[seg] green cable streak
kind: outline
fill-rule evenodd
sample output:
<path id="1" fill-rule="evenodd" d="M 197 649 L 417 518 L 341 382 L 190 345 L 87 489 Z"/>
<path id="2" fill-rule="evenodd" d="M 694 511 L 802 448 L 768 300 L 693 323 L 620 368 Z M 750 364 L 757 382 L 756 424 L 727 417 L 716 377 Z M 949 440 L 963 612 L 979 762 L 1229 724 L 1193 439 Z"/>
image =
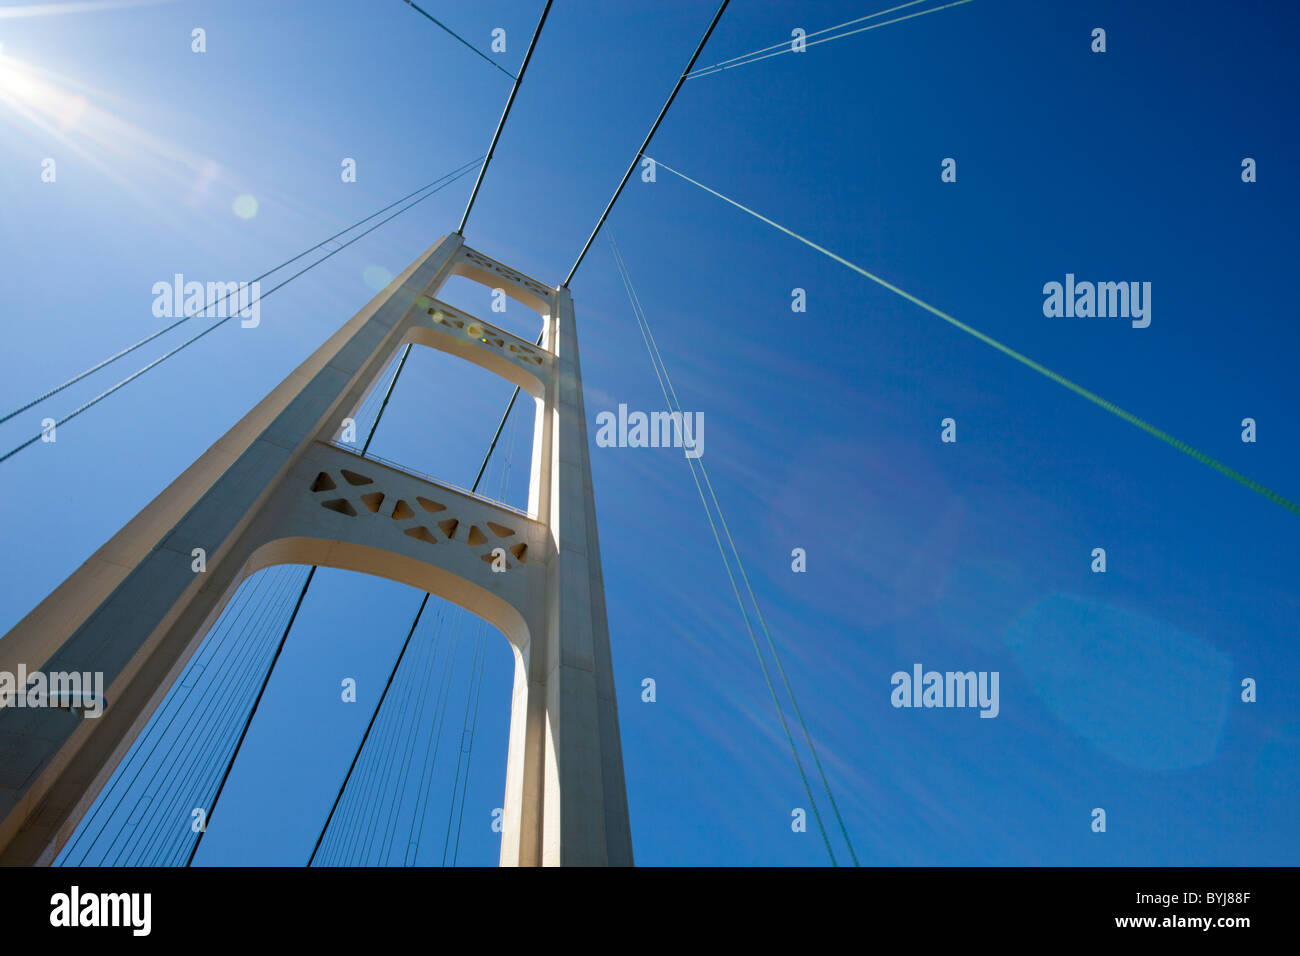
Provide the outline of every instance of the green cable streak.
<path id="1" fill-rule="evenodd" d="M 828 799 L 855 867 L 860 865 L 812 738 L 770 632 L 767 626 L 737 547 L 704 463 L 701 458 L 698 463 L 723 528 L 755 611 L 810 751 Z M 663 378 L 672 396 L 672 402 L 680 413 L 682 406 L 647 320 L 644 331 L 649 337 L 648 347 L 652 345 L 663 372 Z M 636 307 L 644 316 L 644 310 L 628 276 L 628 284 L 631 294 L 636 300 Z M 626 266 L 623 262 L 622 267 L 626 272 Z"/>
<path id="2" fill-rule="evenodd" d="M 823 247 L 657 160 L 652 160 L 657 165 L 751 215 L 871 280 L 1055 382 L 1189 456 L 1299 516 L 1300 505 L 1187 444 L 1013 349 Z"/>
<path id="3" fill-rule="evenodd" d="M 800 777 L 833 867 L 838 865 L 819 811 L 786 719 L 783 708 L 770 677 L 770 673 L 762 654 L 719 535 L 692 460 L 688 457 L 687 462 L 720 553 L 730 582 L 768 688 L 777 709 L 782 728 L 789 744 Z M 666 402 L 672 407 L 643 323 L 631 290 L 630 279 L 614 245 L 616 261 L 645 344 Z"/>

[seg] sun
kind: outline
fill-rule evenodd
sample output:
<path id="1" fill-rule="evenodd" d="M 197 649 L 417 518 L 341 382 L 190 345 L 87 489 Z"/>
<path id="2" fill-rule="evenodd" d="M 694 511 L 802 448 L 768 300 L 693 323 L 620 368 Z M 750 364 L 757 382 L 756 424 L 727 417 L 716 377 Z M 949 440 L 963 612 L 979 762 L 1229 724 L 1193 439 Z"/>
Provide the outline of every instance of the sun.
<path id="1" fill-rule="evenodd" d="M 34 78 L 30 69 L 21 61 L 4 54 L 2 45 L 0 45 L 0 100 L 13 100 L 29 104 L 33 104 L 41 98 L 42 91 L 40 81 Z"/>

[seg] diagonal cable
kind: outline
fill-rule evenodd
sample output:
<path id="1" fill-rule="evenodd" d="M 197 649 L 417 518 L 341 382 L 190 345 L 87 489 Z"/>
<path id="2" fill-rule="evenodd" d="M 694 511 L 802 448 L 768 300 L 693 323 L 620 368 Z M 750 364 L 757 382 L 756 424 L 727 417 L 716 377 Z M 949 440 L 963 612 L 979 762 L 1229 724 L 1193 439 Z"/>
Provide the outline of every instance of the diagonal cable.
<path id="1" fill-rule="evenodd" d="M 226 323 L 236 315 L 229 315 L 205 329 L 86 402 L 56 422 L 53 427 L 58 427 L 78 416 L 150 370 Z M 450 179 L 350 240 L 276 285 L 259 297 L 260 301 L 342 250 L 436 193 L 469 171 L 472 165 L 461 170 Z M 0 456 L 0 463 L 8 459 L 41 439 L 44 430 Z"/>
<path id="2" fill-rule="evenodd" d="M 441 22 L 410 0 L 404 0 L 408 5 L 453 37 L 481 58 L 514 80 L 516 76 L 510 72 Z"/>
<path id="3" fill-rule="evenodd" d="M 192 318 L 201 316 L 219 305 L 224 307 L 234 292 L 228 292 L 225 296 L 205 303 L 201 310 L 183 316 L 167 326 L 154 332 L 54 387 L 18 408 L 0 417 L 0 423 L 5 422 L 82 380 L 88 376 L 172 330 Z M 438 178 L 351 225 L 337 233 L 259 275 L 250 281 L 250 285 L 261 280 L 337 239 L 390 209 L 468 168 L 481 161 L 482 156 L 461 168 Z"/>
<path id="4" fill-rule="evenodd" d="M 1049 379 L 1185 454 L 1295 514 L 1300 514 L 1300 505 L 1176 438 L 995 339 L 810 240 L 711 188 L 656 160 L 657 165 L 786 234 L 845 266 Z"/>
<path id="5" fill-rule="evenodd" d="M 547 1 L 528 47 L 518 75 L 515 80 L 496 128 L 488 151 L 479 172 L 456 233 L 463 236 L 465 226 L 494 153 L 514 101 L 532 57 L 536 44 L 548 16 L 553 0 Z"/>
<path id="6" fill-rule="evenodd" d="M 562 284 L 560 288 L 567 288 L 602 226 L 673 103 L 684 82 L 707 43 L 728 5 L 729 0 L 722 0 L 712 20 L 678 79 L 641 145 L 579 254 L 573 266 Z"/>
<path id="7" fill-rule="evenodd" d="M 901 9 L 922 0 L 913 1 L 891 9 L 816 32 L 805 37 L 804 49 L 812 46 L 890 25 L 971 2 L 973 0 L 955 0 L 946 4 L 878 23 L 815 40 L 807 41 L 809 37 Z M 783 54 L 794 52 L 792 41 L 785 41 L 778 44 L 721 62 L 710 67 L 701 68 L 686 78 L 690 79 L 699 78 Z"/>

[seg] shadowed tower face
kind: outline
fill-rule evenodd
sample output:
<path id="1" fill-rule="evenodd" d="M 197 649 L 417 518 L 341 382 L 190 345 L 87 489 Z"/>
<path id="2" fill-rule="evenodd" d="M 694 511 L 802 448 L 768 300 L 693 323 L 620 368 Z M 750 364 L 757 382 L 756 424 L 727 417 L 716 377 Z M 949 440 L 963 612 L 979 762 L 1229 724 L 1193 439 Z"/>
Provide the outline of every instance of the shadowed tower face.
<path id="1" fill-rule="evenodd" d="M 572 300 L 566 289 L 551 289 L 467 247 L 456 233 L 441 239 L 343 327 L 0 641 L 0 672 L 103 672 L 107 705 L 98 719 L 51 707 L 0 710 L 0 864 L 51 863 L 244 578 L 273 564 L 308 564 L 362 572 L 398 581 L 460 605 L 496 626 L 510 641 L 516 659 L 500 859 L 503 865 L 631 865 L 632 855 Z M 335 440 L 397 352 L 409 343 L 446 351 L 508 379 L 535 397 L 536 414 L 527 515 L 454 487 L 365 458 Z M 540 347 L 437 300 L 438 291 L 455 274 L 500 289 L 544 317 Z M 205 549 L 206 572 L 192 570 L 194 548 Z"/>

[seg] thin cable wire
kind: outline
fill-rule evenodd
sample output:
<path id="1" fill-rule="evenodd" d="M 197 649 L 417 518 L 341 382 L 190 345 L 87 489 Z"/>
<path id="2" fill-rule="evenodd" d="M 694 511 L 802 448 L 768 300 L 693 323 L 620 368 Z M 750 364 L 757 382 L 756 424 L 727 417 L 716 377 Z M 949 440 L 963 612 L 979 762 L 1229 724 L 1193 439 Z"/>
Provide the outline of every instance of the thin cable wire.
<path id="1" fill-rule="evenodd" d="M 418 712 L 413 719 L 414 733 L 408 734 L 408 745 L 403 763 L 404 771 L 398 793 L 405 795 L 410 787 L 410 779 L 414 764 L 411 757 L 419 738 L 425 726 L 425 714 L 430 695 L 426 692 L 418 693 L 419 705 Z M 446 606 L 439 608 L 439 620 L 426 645 L 426 651 L 423 662 L 423 672 L 421 680 L 416 683 L 417 688 L 426 689 L 431 686 L 430 677 L 436 660 L 440 634 L 440 627 Z M 390 818 L 382 859 L 387 866 L 390 859 L 397 830 L 395 823 L 400 822 L 400 814 L 395 822 Z M 402 848 L 404 862 L 409 849 L 409 844 Z"/>
<path id="2" fill-rule="evenodd" d="M 259 594 L 262 584 L 270 580 L 270 576 L 261 580 L 226 628 L 224 639 L 215 643 L 212 654 L 197 675 L 195 682 L 185 687 L 185 693 L 176 698 L 176 703 L 168 709 L 165 722 L 151 721 L 150 726 L 156 728 L 150 735 L 153 740 L 145 739 L 137 752 L 141 758 L 129 780 L 124 775 L 116 779 L 114 789 L 120 790 L 117 800 L 109 812 L 100 831 L 100 836 L 118 813 L 124 800 L 134 791 L 143 771 L 152 761 L 158 747 L 167 736 L 174 721 L 184 709 L 200 684 L 203 673 L 211 665 L 217 663 L 217 653 L 224 652 L 223 662 L 236 661 L 243 658 L 246 648 L 252 645 L 252 627 L 242 630 L 242 643 L 227 645 L 230 633 L 235 633 L 240 619 L 251 608 L 255 608 L 265 597 Z M 154 793 L 152 787 L 160 767 L 156 766 L 143 787 L 146 796 Z M 96 810 L 91 816 L 90 826 L 100 809 L 107 808 L 111 793 L 96 803 Z M 116 834 L 110 841 L 100 858 L 102 864 L 116 844 Z M 99 841 L 98 835 L 86 851 L 86 857 Z M 236 665 L 221 668 L 222 674 L 233 670 Z M 278 587 L 279 581 L 270 585 L 271 589 Z M 200 692 L 199 700 L 205 695 Z M 117 836 L 123 831 L 119 828 Z"/>
<path id="3" fill-rule="evenodd" d="M 404 864 L 408 866 L 414 865 L 415 852 L 418 848 L 418 841 L 416 837 L 416 824 L 418 818 L 422 823 L 427 799 L 424 795 L 426 788 L 426 778 L 429 767 L 430 753 L 434 745 L 435 735 L 432 727 L 427 738 L 415 798 L 415 807 L 408 830 L 408 836 L 404 858 Z M 446 662 L 451 650 L 444 654 L 444 670 L 439 682 L 440 689 L 446 682 Z M 437 705 L 435 705 L 435 726 L 437 722 Z"/>
<path id="4" fill-rule="evenodd" d="M 301 568 L 286 565 L 283 579 L 286 586 L 283 592 L 285 600 L 271 617 L 266 635 L 270 638 L 265 647 L 261 646 L 249 657 L 235 689 L 220 696 L 233 702 L 226 714 L 209 722 L 208 738 L 211 744 L 197 747 L 179 776 L 183 778 L 188 774 L 192 782 L 175 803 L 182 811 L 182 818 L 192 815 L 193 808 L 210 807 L 210 797 L 223 771 L 233 764 L 233 750 L 238 729 L 246 717 L 257 687 L 268 670 L 269 659 L 276 643 L 276 635 L 284 631 L 283 621 L 290 615 L 295 604 L 294 593 L 300 590 L 294 574 Z M 162 827 L 157 836 L 160 847 L 158 856 L 151 856 L 153 841 L 141 857 L 142 862 L 152 859 L 154 865 L 182 865 L 188 856 L 190 827 L 183 833 L 172 850 L 167 849 L 168 828 Z M 210 814 L 210 809 L 205 819 L 205 830 Z"/>
<path id="5" fill-rule="evenodd" d="M 458 855 L 463 825 L 464 812 L 470 777 L 473 748 L 481 702 L 481 691 L 483 675 L 486 665 L 486 649 L 484 645 L 483 634 L 484 623 L 480 620 L 479 631 L 479 643 L 484 652 L 484 659 L 480 662 L 474 694 L 475 698 L 472 724 L 470 730 L 469 744 L 465 759 L 465 774 L 460 797 L 460 810 L 457 820 L 456 836 L 451 867 L 457 866 Z M 445 848 L 443 863 L 445 867 Z"/>
<path id="6" fill-rule="evenodd" d="M 184 767 L 170 775 L 182 781 L 174 787 L 179 796 L 173 803 L 181 812 L 178 816 L 184 819 L 192 817 L 193 809 L 204 807 L 223 770 L 233 762 L 232 752 L 239 727 L 247 715 L 247 709 L 267 669 L 269 653 L 273 651 L 276 634 L 283 630 L 281 625 L 266 633 L 271 638 L 265 647 L 260 643 L 249 656 L 231 690 L 222 693 L 221 697 L 232 702 L 225 712 L 209 720 L 205 741 L 193 750 Z M 169 828 L 162 825 L 140 858 L 141 864 L 152 859 L 155 865 L 171 866 L 182 864 L 187 856 L 190 827 L 185 828 L 172 850 L 167 847 Z M 295 568 L 287 566 L 284 580 L 288 586 L 283 593 L 287 599 L 270 617 L 271 624 L 282 620 L 292 609 L 297 588 L 293 578 Z M 171 788 L 170 779 L 157 790 L 161 794 Z M 157 855 L 152 855 L 155 839 L 159 847 Z M 191 784 L 182 789 L 187 776 Z"/>
<path id="7" fill-rule="evenodd" d="M 412 682 L 411 669 L 407 661 L 402 660 L 392 673 L 396 676 L 388 693 L 395 691 L 396 707 L 387 698 L 379 703 L 379 715 L 372 735 L 362 743 L 364 752 L 351 781 L 345 781 L 344 799 L 351 799 L 357 807 L 358 824 L 352 828 L 343 854 L 345 859 L 351 859 L 354 846 L 359 854 L 358 865 L 368 865 L 375 827 L 391 792 L 387 780 L 392 768 L 396 747 L 392 745 L 400 736 L 400 729 L 409 716 L 403 703 L 409 696 L 407 692 Z M 424 618 L 420 614 L 413 634 L 419 634 L 419 624 Z M 412 635 L 411 646 L 419 646 Z"/>
<path id="8" fill-rule="evenodd" d="M 20 407 L 0 418 L 0 424 L 5 422 L 82 380 L 88 376 L 172 330 L 192 318 L 200 316 L 219 304 L 224 305 L 235 292 L 229 292 L 220 299 L 207 302 L 201 310 L 182 317 L 171 324 L 151 334 L 56 386 Z M 349 226 L 343 230 L 250 280 L 250 284 L 261 280 L 333 241 L 388 210 L 433 186 L 449 176 L 470 168 L 483 158 L 480 157 L 456 171 L 442 176 Z"/>
<path id="9" fill-rule="evenodd" d="M 54 427 L 60 427 L 169 358 L 223 325 L 236 316 L 232 315 L 221 319 L 206 329 L 192 337 L 80 406 L 60 420 L 56 421 Z M 258 301 L 266 299 L 269 295 L 388 222 L 432 196 L 467 172 L 468 168 L 458 173 L 451 179 L 360 234 L 298 272 L 274 286 L 260 297 Z M 0 457 L 1 463 L 38 441 L 46 432 L 42 431 Z"/>
<path id="10" fill-rule="evenodd" d="M 695 468 L 696 461 L 687 456 L 687 461 L 717 545 L 724 562 L 724 566 L 767 686 L 778 711 L 779 719 L 820 832 L 832 866 L 838 866 L 824 824 L 786 718 L 784 709 L 771 678 L 733 572 Z M 630 279 L 615 246 L 615 259 L 624 283 L 666 404 L 673 408 L 663 376 L 648 337 L 646 327 L 631 290 Z"/>
<path id="11" fill-rule="evenodd" d="M 716 493 L 711 483 L 706 466 L 701 458 L 697 462 L 734 556 L 743 581 L 790 700 L 808 748 L 812 756 L 821 781 L 854 865 L 860 865 L 813 740 L 778 651 L 762 612 Z M 684 414 L 680 400 L 673 385 L 663 357 L 624 262 L 611 234 L 611 244 L 627 278 L 627 286 L 635 303 L 634 308 L 640 312 L 646 333 L 672 397 L 670 408 L 675 407 L 678 412 Z"/>
<path id="12" fill-rule="evenodd" d="M 402 719 L 396 724 L 393 742 L 391 746 L 397 774 L 402 780 L 401 786 L 389 784 L 385 787 L 393 796 L 383 827 L 379 832 L 376 865 L 386 865 L 392 838 L 395 834 L 394 816 L 400 819 L 400 812 L 405 790 L 405 778 L 401 769 L 410 767 L 412 751 L 421 727 L 418 712 L 422 712 L 428 694 L 417 694 L 415 690 L 427 686 L 427 676 L 430 657 L 431 641 L 424 641 L 420 658 L 412 665 L 407 666 L 408 674 L 405 691 L 399 700 L 403 713 Z M 394 769 L 387 769 L 384 774 L 385 783 Z M 417 678 L 422 669 L 425 677 L 423 681 Z M 396 756 L 400 749 L 402 753 L 400 759 Z"/>
<path id="13" fill-rule="evenodd" d="M 786 41 L 757 51 L 695 71 L 688 79 L 712 75 L 716 73 L 794 51 L 793 41 Z M 886 21 L 805 43 L 804 48 L 839 39 L 971 2 L 973 0 L 955 0 L 953 2 Z M 922 0 L 915 1 L 840 25 L 844 26 L 910 6 Z M 839 27 L 831 27 L 816 33 L 823 33 Z"/>
<path id="14" fill-rule="evenodd" d="M 790 46 L 791 40 L 784 40 L 763 48 L 723 60 L 709 66 L 699 68 L 689 75 L 688 79 L 694 78 L 726 65 L 763 53 L 781 48 Z M 816 36 L 874 18 L 924 2 L 924 0 L 909 0 L 909 2 L 881 11 L 826 28 L 805 34 L 805 38 Z"/>
<path id="15" fill-rule="evenodd" d="M 1187 444 L 1013 349 L 810 240 L 711 188 L 656 160 L 657 165 L 775 228 L 845 266 L 977 339 L 1116 416 L 1267 499 L 1296 514 L 1300 514 L 1300 505 Z"/>
<path id="16" fill-rule="evenodd" d="M 431 735 L 435 740 L 431 757 L 426 746 L 426 767 L 430 790 L 432 785 L 433 772 L 441 743 L 449 697 L 449 690 L 464 625 L 464 612 L 457 616 L 457 625 L 447 655 L 444 659 L 444 670 L 439 689 L 439 706 L 434 729 Z M 418 858 L 419 845 L 423 838 L 428 802 L 427 797 L 421 806 L 418 826 L 413 823 L 413 840 L 408 840 L 408 846 L 413 841 L 412 859 Z M 422 791 L 425 775 L 422 771 Z"/>
<path id="17" fill-rule="evenodd" d="M 198 850 L 207 827 L 211 822 L 215 809 L 264 694 L 275 666 L 285 645 L 314 575 L 316 567 L 312 566 L 307 575 L 263 680 L 242 728 L 231 757 L 223 773 L 215 794 L 209 803 L 204 829 L 199 831 L 185 863 L 187 867 L 191 865 Z"/>
<path id="18" fill-rule="evenodd" d="M 508 403 L 491 442 L 472 486 L 471 492 L 475 493 L 487 467 L 488 463 L 500 437 L 521 390 L 520 386 L 516 386 Z M 535 344 L 540 346 L 545 335 L 545 327 L 539 334 Z"/>
<path id="19" fill-rule="evenodd" d="M 409 342 L 405 348 L 395 371 L 390 381 L 361 451 L 361 456 L 365 457 L 383 414 L 389 402 L 402 370 L 411 351 L 412 346 Z"/>
<path id="20" fill-rule="evenodd" d="M 444 868 L 451 840 L 451 827 L 457 803 L 457 798 L 460 787 L 461 770 L 464 759 L 473 696 L 472 687 L 476 673 L 479 671 L 480 661 L 484 648 L 483 635 L 483 623 L 480 617 L 476 644 L 470 670 L 470 685 L 467 691 L 461 731 L 458 743 L 457 762 L 451 790 L 452 794 L 444 840 L 441 863 Z"/>
<path id="21" fill-rule="evenodd" d="M 489 150 L 479 172 L 473 189 L 456 233 L 463 236 L 464 228 L 491 160 L 514 101 L 522 82 L 532 56 L 534 49 L 550 10 L 553 0 L 547 0 L 546 4 L 527 49 L 523 63 L 513 85 L 493 136 Z"/>
<path id="22" fill-rule="evenodd" d="M 486 648 L 481 658 L 476 686 L 473 719 L 470 729 L 469 743 L 465 763 L 466 768 L 460 801 L 460 810 L 457 820 L 456 838 L 453 851 L 452 864 L 453 869 L 457 864 L 463 826 L 464 812 L 470 778 L 473 751 L 479 713 L 481 706 L 481 691 L 483 676 L 486 666 Z M 498 500 L 505 501 L 508 492 L 513 465 L 514 450 L 519 427 L 515 426 L 511 431 L 506 450 L 506 455 L 498 490 Z M 484 622 L 480 618 L 479 627 L 479 644 L 483 647 Z M 475 683 L 472 674 L 470 682 Z"/>
<path id="23" fill-rule="evenodd" d="M 728 6 L 729 0 L 723 0 L 704 34 L 677 81 L 615 191 L 593 229 L 561 287 L 567 288 L 602 226 L 674 101 L 685 80 L 708 41 L 714 29 Z"/>
<path id="24" fill-rule="evenodd" d="M 481 58 L 514 80 L 515 76 L 495 61 L 479 50 L 458 34 L 410 0 L 404 0 L 407 4 L 463 44 Z"/>
<path id="25" fill-rule="evenodd" d="M 382 705 L 417 627 L 430 596 L 426 593 L 423 597 L 415 618 L 400 651 L 397 659 L 385 685 L 352 762 L 336 796 L 328 816 L 321 830 L 307 864 L 310 867 L 321 845 L 323 839 L 353 772 L 375 721 L 382 709 Z"/>
<path id="26" fill-rule="evenodd" d="M 61 865 L 72 865 L 71 858 L 83 840 L 90 839 L 77 864 L 83 866 L 119 808 L 123 800 L 132 787 L 147 759 L 141 760 L 145 748 L 158 733 L 163 724 L 162 718 L 171 715 L 180 708 L 181 694 L 169 694 L 151 720 L 148 727 L 134 745 L 108 785 L 61 854 Z M 180 682 L 190 693 L 197 682 L 184 683 L 203 673 L 218 649 L 224 649 L 224 636 L 230 633 L 233 623 L 251 603 L 252 594 L 263 586 L 270 577 L 261 575 L 247 592 L 236 596 L 205 645 L 190 663 Z M 94 822 L 106 808 L 114 792 L 119 792 L 118 802 L 97 829 Z M 131 780 L 123 785 L 127 775 L 138 761 L 140 765 Z"/>
<path id="27" fill-rule="evenodd" d="M 275 597 L 263 602 L 260 616 L 246 628 L 247 640 L 238 658 L 230 657 L 227 664 L 209 679 L 183 730 L 184 740 L 173 742 L 154 771 L 145 789 L 156 796 L 148 808 L 155 811 L 140 832 L 120 850 L 129 854 L 124 862 L 129 865 L 147 862 L 156 844 L 166 849 L 168 826 L 177 816 L 188 817 L 194 805 L 186 799 L 187 794 L 202 790 L 200 779 L 205 763 L 216 764 L 209 756 L 218 752 L 227 727 L 237 723 L 238 702 L 245 699 L 255 684 L 265 625 L 278 619 L 292 597 L 292 568 L 286 567 L 279 576 Z M 234 702 L 224 710 L 212 702 Z M 118 864 L 116 856 L 110 865 Z"/>

